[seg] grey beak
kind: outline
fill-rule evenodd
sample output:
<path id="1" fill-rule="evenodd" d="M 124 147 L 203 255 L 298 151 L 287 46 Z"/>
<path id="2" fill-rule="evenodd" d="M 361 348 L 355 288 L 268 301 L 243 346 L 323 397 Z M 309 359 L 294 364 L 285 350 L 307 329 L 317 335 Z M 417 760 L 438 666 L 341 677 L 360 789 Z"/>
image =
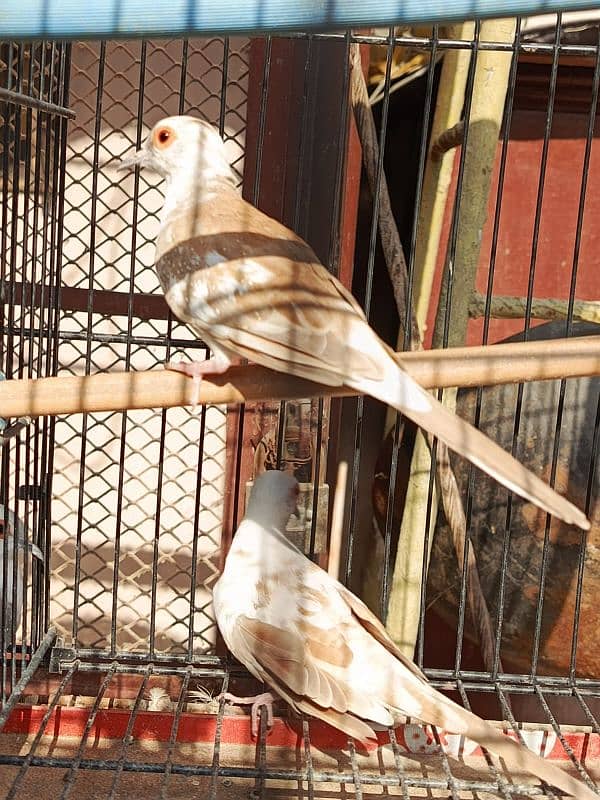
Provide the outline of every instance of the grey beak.
<path id="1" fill-rule="evenodd" d="M 32 554 L 35 557 L 43 563 L 44 561 L 44 557 L 42 552 L 40 548 L 36 545 L 30 542 L 28 544 L 28 549 Z"/>
<path id="2" fill-rule="evenodd" d="M 123 159 L 122 158 L 117 168 L 117 172 L 133 171 L 138 166 L 143 166 L 147 157 L 146 151 L 143 148 L 136 151 L 133 155 Z"/>
<path id="3" fill-rule="evenodd" d="M 27 551 L 31 553 L 33 557 L 37 558 L 39 560 L 43 563 L 44 561 L 44 556 L 42 550 L 38 546 L 31 542 L 27 542 Z M 25 550 L 25 544 L 22 538 L 18 540 L 17 546 L 19 550 Z M 0 553 L 2 548 L 2 539 L 0 539 Z M 9 554 L 10 552 L 10 543 L 9 545 Z"/>

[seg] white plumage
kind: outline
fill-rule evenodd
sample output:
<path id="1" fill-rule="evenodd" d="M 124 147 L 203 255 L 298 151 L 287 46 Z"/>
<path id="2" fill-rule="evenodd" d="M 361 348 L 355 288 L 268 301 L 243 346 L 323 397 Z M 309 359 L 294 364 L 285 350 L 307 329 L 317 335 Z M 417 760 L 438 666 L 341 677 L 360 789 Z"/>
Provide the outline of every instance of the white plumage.
<path id="1" fill-rule="evenodd" d="M 246 515 L 235 535 L 222 575 L 215 586 L 213 601 L 218 626 L 230 651 L 257 679 L 268 684 L 296 710 L 319 718 L 358 739 L 374 739 L 374 725 L 390 726 L 409 717 L 470 738 L 504 759 L 509 769 L 527 771 L 582 800 L 597 800 L 597 794 L 550 762 L 546 761 L 434 689 L 419 669 L 399 652 L 380 622 L 357 597 L 303 555 L 286 538 L 283 532 L 297 500 L 298 484 L 292 475 L 271 470 L 256 478 Z"/>
<path id="2" fill-rule="evenodd" d="M 513 491 L 569 523 L 588 530 L 590 524 L 583 513 L 488 438 L 440 404 L 433 396 L 421 388 L 403 369 L 390 349 L 377 337 L 353 296 L 321 265 L 309 245 L 290 230 L 243 200 L 235 186 L 235 177 L 227 161 L 225 145 L 214 127 L 194 117 L 170 117 L 157 123 L 138 152 L 122 164 L 127 169 L 137 164 L 151 167 L 166 179 L 167 186 L 156 250 L 156 268 L 169 308 L 208 344 L 216 357 L 207 361 L 169 365 L 194 377 L 225 371 L 234 357 L 246 358 L 266 367 L 331 386 L 345 385 L 372 396 L 403 413 Z"/>

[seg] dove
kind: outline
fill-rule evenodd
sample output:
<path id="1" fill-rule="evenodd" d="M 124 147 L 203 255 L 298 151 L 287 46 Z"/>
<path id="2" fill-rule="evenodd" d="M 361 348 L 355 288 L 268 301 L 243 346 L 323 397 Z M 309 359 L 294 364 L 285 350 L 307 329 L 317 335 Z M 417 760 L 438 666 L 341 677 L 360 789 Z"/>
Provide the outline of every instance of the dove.
<path id="1" fill-rule="evenodd" d="M 550 513 L 585 530 L 591 527 L 586 515 L 474 427 L 448 410 L 406 373 L 393 352 L 370 327 L 362 309 L 350 292 L 322 265 L 308 244 L 286 227 L 242 199 L 219 132 L 207 122 L 191 116 L 175 116 L 156 123 L 137 152 L 121 162 L 120 169 L 129 170 L 137 166 L 151 168 L 167 181 L 156 244 L 155 267 L 167 304 L 210 348 L 214 356 L 206 361 L 166 365 L 199 380 L 203 375 L 223 373 L 237 356 L 264 366 L 329 386 L 344 385 L 392 406 L 508 488 Z"/>
<path id="2" fill-rule="evenodd" d="M 525 770 L 581 800 L 598 800 L 598 795 L 587 786 L 434 689 L 419 668 L 406 658 L 392 641 L 379 619 L 348 589 L 301 553 L 284 535 L 285 526 L 296 505 L 299 484 L 291 474 L 274 470 L 261 474 L 254 483 L 245 515 L 235 534 L 222 573 L 214 587 L 213 602 L 216 620 L 227 647 L 255 678 L 267 685 L 296 711 L 321 719 L 352 737 L 365 742 L 376 739 L 374 727 L 393 726 L 408 717 L 469 738 L 503 759 L 510 770 L 516 773 Z M 226 693 L 225 699 L 249 703 L 254 701 L 252 713 L 255 720 L 259 706 L 273 699 L 268 693 L 252 698 L 238 698 Z"/>
<path id="3" fill-rule="evenodd" d="M 4 644 L 10 643 L 13 611 L 17 629 L 20 625 L 22 620 L 24 588 L 24 564 L 22 555 L 25 550 L 25 527 L 23 522 L 14 516 L 13 512 L 5 510 L 4 506 L 0 504 L 0 628 L 4 629 Z M 39 547 L 28 541 L 26 550 L 43 563 L 44 559 L 43 554 Z M 14 550 L 15 530 L 17 537 L 17 550 L 16 591 L 13 591 L 13 578 Z M 4 556 L 5 546 L 7 555 L 7 573 L 6 594 L 4 590 Z M 3 611 L 6 602 L 6 620 L 4 620 Z"/>

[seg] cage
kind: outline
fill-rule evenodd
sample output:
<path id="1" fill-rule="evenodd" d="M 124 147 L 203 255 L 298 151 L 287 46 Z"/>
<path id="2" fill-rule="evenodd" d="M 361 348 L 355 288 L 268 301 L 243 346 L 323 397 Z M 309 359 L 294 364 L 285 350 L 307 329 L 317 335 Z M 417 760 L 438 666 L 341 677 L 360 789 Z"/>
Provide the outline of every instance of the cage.
<path id="1" fill-rule="evenodd" d="M 2 436 L 2 558 L 0 762 L 0 785 L 7 800 L 26 792 L 113 799 L 122 796 L 299 797 L 556 797 L 550 786 L 502 770 L 488 755 L 461 737 L 409 723 L 390 733 L 386 745 L 366 751 L 322 722 L 280 714 L 269 732 L 264 713 L 256 742 L 245 714 L 219 699 L 223 690 L 252 687 L 248 673 L 227 654 L 216 626 L 210 595 L 256 476 L 273 467 L 293 471 L 301 484 L 300 512 L 286 532 L 295 544 L 364 599 L 434 684 L 592 785 L 598 775 L 600 692 L 595 603 L 599 416 L 597 366 L 577 367 L 579 350 L 563 351 L 552 340 L 596 343 L 598 252 L 595 225 L 600 34 L 597 12 L 577 12 L 499 20 L 278 33 L 186 38 L 128 38 L 9 40 L 0 43 L 1 271 L 1 367 L 18 395 L 37 391 L 35 379 L 66 379 L 47 388 L 51 408 L 41 415 L 7 414 Z M 267 382 L 243 405 L 222 394 L 197 409 L 168 399 L 123 409 L 110 395 L 95 407 L 84 406 L 82 376 L 149 371 L 174 357 L 206 357 L 209 348 L 167 308 L 152 264 L 164 184 L 144 171 L 124 178 L 115 168 L 160 118 L 191 112 L 220 128 L 244 197 L 306 238 L 320 259 L 357 297 L 378 333 L 397 350 L 487 345 L 506 340 L 545 345 L 545 372 L 537 372 L 529 355 L 509 361 L 504 384 L 486 371 L 449 402 L 586 509 L 594 527 L 587 536 L 546 518 L 455 458 L 452 462 L 466 515 L 466 537 L 457 543 L 436 495 L 436 458 L 408 423 L 369 398 L 289 395 Z M 465 385 L 437 360 L 432 386 Z M 53 387 L 79 386 L 75 409 Z"/>

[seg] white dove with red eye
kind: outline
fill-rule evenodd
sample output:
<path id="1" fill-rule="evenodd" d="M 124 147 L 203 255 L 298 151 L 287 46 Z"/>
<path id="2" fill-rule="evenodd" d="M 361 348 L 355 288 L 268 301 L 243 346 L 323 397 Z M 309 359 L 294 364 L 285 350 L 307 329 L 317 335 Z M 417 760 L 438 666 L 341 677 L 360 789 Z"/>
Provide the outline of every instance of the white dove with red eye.
<path id="1" fill-rule="evenodd" d="M 390 349 L 375 335 L 357 301 L 320 263 L 309 245 L 287 228 L 242 199 L 235 185 L 235 177 L 227 160 L 224 143 L 214 127 L 199 119 L 185 116 L 167 118 L 156 124 L 139 151 L 122 166 L 150 166 L 167 180 L 167 186 L 156 249 L 155 266 L 169 307 L 211 347 L 214 357 L 208 361 L 169 365 L 195 377 L 225 371 L 234 357 L 241 356 L 266 367 L 332 386 L 344 385 L 374 397 L 400 411 L 511 490 L 571 524 L 588 530 L 590 524 L 583 513 L 475 428 L 449 411 L 405 373 Z"/>
<path id="2" fill-rule="evenodd" d="M 20 520 L 10 511 L 6 512 L 4 506 L 0 504 L 0 628 L 4 627 L 4 640 L 7 645 L 10 641 L 13 614 L 17 628 L 21 625 L 22 617 L 24 590 L 24 578 L 25 528 L 24 523 Z M 34 557 L 43 562 L 43 554 L 39 547 L 30 542 L 27 546 L 27 552 L 31 552 Z M 16 585 L 13 574 L 15 531 L 17 539 Z M 6 546 L 7 556 L 7 576 L 6 591 L 4 587 L 4 550 Z M 7 612 L 5 621 L 3 610 L 6 605 Z"/>
<path id="3" fill-rule="evenodd" d="M 259 680 L 267 684 L 296 710 L 318 718 L 360 740 L 375 739 L 374 725 L 391 726 L 409 717 L 471 739 L 503 758 L 510 771 L 517 773 L 524 770 L 582 800 L 597 800 L 598 794 L 554 764 L 543 759 L 434 689 L 419 669 L 399 652 L 380 622 L 357 597 L 303 555 L 282 534 L 296 503 L 298 484 L 291 474 L 270 470 L 256 479 L 245 516 L 236 533 L 222 573 L 214 588 L 213 602 L 217 623 L 230 652 Z M 226 694 L 226 698 L 254 704 L 252 716 L 269 697 L 241 698 Z"/>

